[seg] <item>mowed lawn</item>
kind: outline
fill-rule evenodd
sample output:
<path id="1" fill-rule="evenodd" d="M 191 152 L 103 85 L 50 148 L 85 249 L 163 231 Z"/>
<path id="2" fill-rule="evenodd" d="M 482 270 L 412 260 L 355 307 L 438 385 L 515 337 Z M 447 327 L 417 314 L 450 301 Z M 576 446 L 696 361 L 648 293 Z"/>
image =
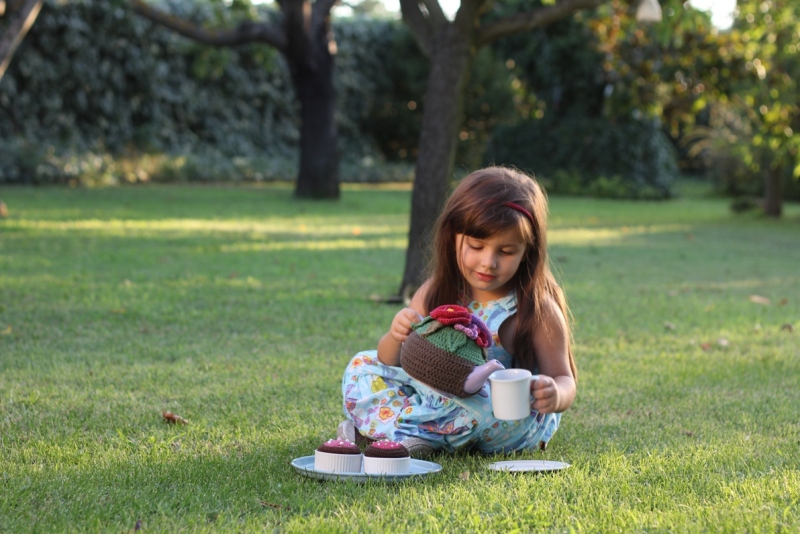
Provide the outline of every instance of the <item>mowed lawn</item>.
<path id="1" fill-rule="evenodd" d="M 299 476 L 289 464 L 332 436 L 341 417 L 341 373 L 358 350 L 374 349 L 398 308 L 376 301 L 397 291 L 403 268 L 410 194 L 406 187 L 346 187 L 338 203 L 293 200 L 289 185 L 257 187 L 154 186 L 104 189 L 0 188 L 11 216 L 0 220 L 0 532 L 204 532 L 528 532 L 532 531 L 619 532 L 800 532 L 800 205 L 788 205 L 782 221 L 730 213 L 726 199 L 684 198 L 661 203 L 551 198 L 550 256 L 572 307 L 576 356 L 580 370 L 578 396 L 547 451 L 518 454 L 515 458 L 561 460 L 572 467 L 552 474 L 509 474 L 485 469 L 495 458 L 466 453 L 433 457 L 444 469 L 435 476 L 395 484 L 322 482 Z M 166 425 L 161 412 L 166 409 L 190 421 L 185 425 Z"/>

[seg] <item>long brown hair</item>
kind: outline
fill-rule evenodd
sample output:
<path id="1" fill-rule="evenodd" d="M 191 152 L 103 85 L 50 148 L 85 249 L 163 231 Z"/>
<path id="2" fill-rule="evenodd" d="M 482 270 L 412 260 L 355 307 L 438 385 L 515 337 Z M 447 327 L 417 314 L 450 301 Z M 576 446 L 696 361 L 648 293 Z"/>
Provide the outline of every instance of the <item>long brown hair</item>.
<path id="1" fill-rule="evenodd" d="M 541 324 L 544 302 L 549 297 L 555 301 L 564 315 L 569 341 L 569 311 L 564 294 L 551 272 L 547 252 L 547 217 L 548 211 L 546 195 L 534 178 L 514 169 L 503 167 L 489 167 L 472 173 L 462 180 L 452 193 L 437 221 L 429 272 L 431 282 L 426 304 L 429 310 L 441 305 L 458 302 L 467 294 L 456 248 L 456 236 L 461 233 L 481 240 L 513 228 L 526 244 L 526 250 L 517 272 L 512 280 L 516 291 L 518 316 L 512 350 L 516 366 L 532 369 L 538 365 L 533 342 L 534 330 Z M 573 376 L 577 381 L 577 372 L 571 348 L 568 347 L 569 361 Z M 532 215 L 532 221 L 523 212 L 506 206 L 510 202 L 522 207 Z"/>

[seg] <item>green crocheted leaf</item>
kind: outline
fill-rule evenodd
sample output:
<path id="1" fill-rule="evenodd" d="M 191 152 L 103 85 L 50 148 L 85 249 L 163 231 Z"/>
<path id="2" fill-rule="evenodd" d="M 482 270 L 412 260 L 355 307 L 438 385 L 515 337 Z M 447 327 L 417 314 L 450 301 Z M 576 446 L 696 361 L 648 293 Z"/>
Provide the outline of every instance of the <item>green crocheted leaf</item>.
<path id="1" fill-rule="evenodd" d="M 427 329 L 425 333 L 416 332 L 425 338 L 425 339 L 439 348 L 456 355 L 476 365 L 480 365 L 485 363 L 485 351 L 461 331 L 456 330 L 452 327 L 443 325 L 437 321 L 433 320 L 436 324 Z"/>
<path id="2" fill-rule="evenodd" d="M 444 325 L 436 320 L 429 316 L 418 323 L 412 325 L 412 329 L 417 332 L 420 336 L 425 337 L 434 332 L 444 327 Z"/>

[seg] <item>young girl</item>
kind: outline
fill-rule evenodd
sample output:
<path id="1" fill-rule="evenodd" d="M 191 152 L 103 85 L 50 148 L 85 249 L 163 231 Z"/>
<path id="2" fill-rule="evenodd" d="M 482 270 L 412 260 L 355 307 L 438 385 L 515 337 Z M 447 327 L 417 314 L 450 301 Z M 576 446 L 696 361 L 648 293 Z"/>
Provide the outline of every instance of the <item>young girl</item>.
<path id="1" fill-rule="evenodd" d="M 546 232 L 547 202 L 543 192 L 532 178 L 509 168 L 493 167 L 473 172 L 458 184 L 437 221 L 431 275 L 414 295 L 409 307 L 397 312 L 387 333 L 380 339 L 377 351 L 360 352 L 350 362 L 343 376 L 344 411 L 348 419 L 339 425 L 338 436 L 354 441 L 366 438 L 401 440 L 416 458 L 441 449 L 452 451 L 468 447 L 487 453 L 544 448 L 559 425 L 561 413 L 571 406 L 576 392 L 576 370 L 571 351 L 566 301 L 548 266 Z M 501 421 L 493 418 L 488 383 L 477 394 L 464 398 L 448 396 L 410 377 L 400 366 L 400 349 L 415 323 L 442 304 L 459 304 L 468 308 L 490 328 L 494 342 L 486 359 L 497 358 L 506 368 L 525 368 L 540 376 L 531 386 L 531 417 L 518 421 Z"/>

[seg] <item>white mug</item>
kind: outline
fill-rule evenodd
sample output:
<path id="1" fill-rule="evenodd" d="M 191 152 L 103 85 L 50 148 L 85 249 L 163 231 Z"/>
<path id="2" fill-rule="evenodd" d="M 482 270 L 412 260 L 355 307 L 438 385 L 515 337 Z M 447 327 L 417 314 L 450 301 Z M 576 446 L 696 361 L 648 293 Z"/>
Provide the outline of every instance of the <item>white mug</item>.
<path id="1" fill-rule="evenodd" d="M 502 420 L 521 420 L 531 415 L 531 398 L 530 393 L 531 383 L 538 379 L 538 375 L 534 375 L 526 369 L 505 369 L 493 372 L 489 377 L 492 407 L 495 418 Z"/>

